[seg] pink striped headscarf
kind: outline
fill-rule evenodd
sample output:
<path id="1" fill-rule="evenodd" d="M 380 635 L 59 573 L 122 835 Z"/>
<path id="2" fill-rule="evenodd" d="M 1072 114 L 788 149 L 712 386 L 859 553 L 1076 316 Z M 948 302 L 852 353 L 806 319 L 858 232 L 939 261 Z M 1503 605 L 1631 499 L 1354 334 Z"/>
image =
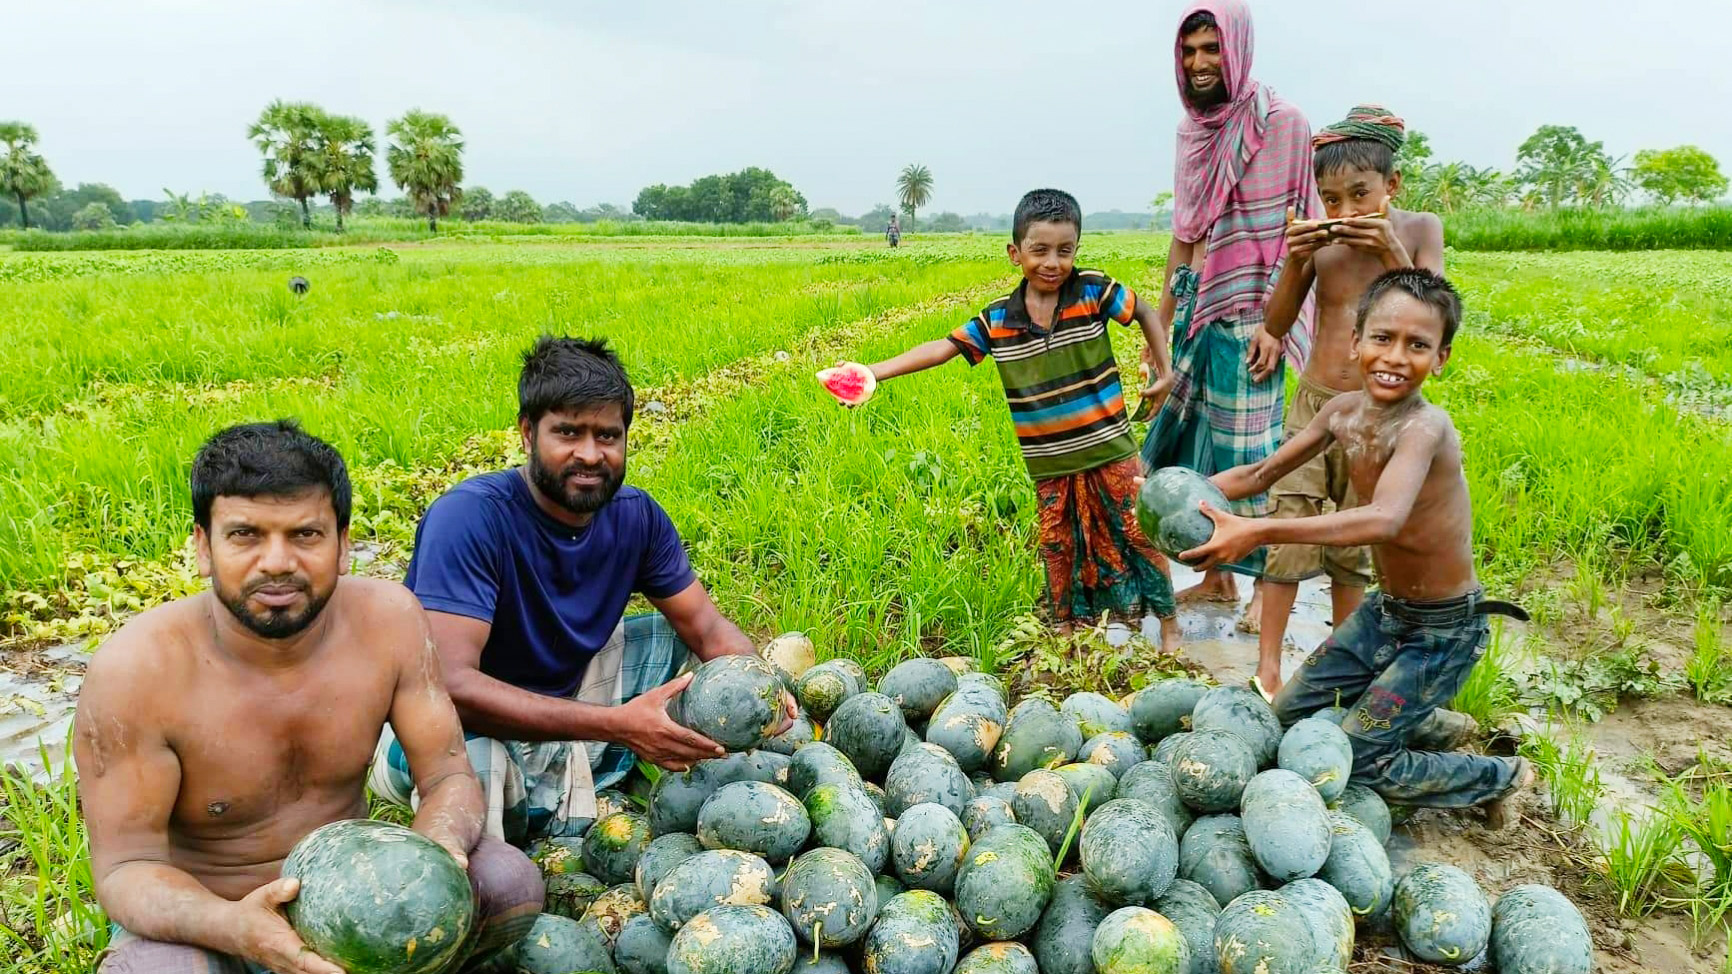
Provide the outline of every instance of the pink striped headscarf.
<path id="1" fill-rule="evenodd" d="M 1181 13 L 1180 24 L 1194 13 L 1206 11 L 1214 16 L 1222 49 L 1222 80 L 1230 99 L 1206 112 L 1195 108 L 1186 97 L 1188 82 L 1183 65 L 1182 38 L 1174 38 L 1175 72 L 1186 117 L 1180 123 L 1175 167 L 1174 232 L 1181 241 L 1194 242 L 1202 238 L 1220 217 L 1249 160 L 1263 145 L 1268 109 L 1268 97 L 1259 97 L 1262 88 L 1250 75 L 1255 44 L 1249 10 L 1242 0 L 1197 0 Z"/>

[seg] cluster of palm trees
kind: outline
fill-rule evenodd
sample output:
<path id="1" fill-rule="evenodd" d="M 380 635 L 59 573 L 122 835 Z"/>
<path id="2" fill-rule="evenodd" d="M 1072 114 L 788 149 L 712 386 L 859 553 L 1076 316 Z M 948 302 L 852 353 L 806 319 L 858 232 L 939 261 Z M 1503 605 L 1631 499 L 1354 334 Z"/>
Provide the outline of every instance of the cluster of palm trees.
<path id="1" fill-rule="evenodd" d="M 299 202 L 304 227 L 311 227 L 310 199 L 321 196 L 329 198 L 337 217 L 339 233 L 358 193 L 375 193 L 379 187 L 374 165 L 376 146 L 373 128 L 362 118 L 332 114 L 312 103 L 275 101 L 266 107 L 247 132 L 263 155 L 262 176 L 273 194 Z M 387 124 L 386 162 L 388 174 L 418 212 L 426 216 L 433 231 L 461 195 L 463 141 L 459 130 L 446 116 L 414 109 Z"/>
<path id="2" fill-rule="evenodd" d="M 0 190 L 13 197 L 18 204 L 23 227 L 28 230 L 30 226 L 27 201 L 37 196 L 54 192 L 59 186 L 45 159 L 34 149 L 39 136 L 34 126 L 16 121 L 0 122 L 0 142 L 5 148 L 5 154 L 0 156 Z"/>
<path id="3" fill-rule="evenodd" d="M 1509 174 L 1490 167 L 1476 167 L 1463 162 L 1430 162 L 1431 148 L 1423 132 L 1411 132 L 1398 161 L 1403 174 L 1402 206 L 1449 214 L 1467 209 L 1517 207 L 1528 210 L 1575 205 L 1596 208 L 1621 206 L 1646 184 L 1638 167 L 1627 166 L 1627 156 L 1612 157 L 1601 141 L 1590 141 L 1574 126 L 1543 125 L 1517 148 L 1517 169 Z"/>

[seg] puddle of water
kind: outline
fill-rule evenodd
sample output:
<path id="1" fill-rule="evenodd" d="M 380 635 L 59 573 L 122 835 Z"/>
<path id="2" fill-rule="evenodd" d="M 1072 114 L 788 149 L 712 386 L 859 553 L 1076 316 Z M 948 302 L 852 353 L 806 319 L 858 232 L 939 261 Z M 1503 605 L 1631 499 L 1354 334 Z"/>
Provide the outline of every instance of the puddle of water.
<path id="1" fill-rule="evenodd" d="M 42 753 L 44 748 L 57 767 L 64 753 L 82 676 L 79 672 L 48 673 L 28 677 L 0 670 L 0 767 L 10 766 L 38 777 L 43 771 Z M 50 654 L 59 663 L 84 656 L 77 648 L 58 647 Z"/>

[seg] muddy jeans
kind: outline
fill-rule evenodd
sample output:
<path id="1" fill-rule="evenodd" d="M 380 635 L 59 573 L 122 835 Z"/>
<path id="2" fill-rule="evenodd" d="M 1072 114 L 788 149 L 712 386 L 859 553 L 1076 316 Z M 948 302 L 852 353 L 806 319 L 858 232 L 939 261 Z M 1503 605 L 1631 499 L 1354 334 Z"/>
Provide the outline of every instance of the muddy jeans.
<path id="1" fill-rule="evenodd" d="M 522 852 L 503 842 L 483 837 L 469 855 L 469 876 L 477 897 L 478 915 L 468 950 L 448 970 L 455 971 L 481 962 L 525 937 L 543 907 L 544 887 L 540 871 Z M 241 959 L 195 946 L 146 940 L 116 927 L 109 947 L 98 965 L 98 974 L 269 974 L 268 969 Z"/>
<path id="2" fill-rule="evenodd" d="M 1392 803 L 1438 807 L 1464 807 L 1482 804 L 1503 796 L 1514 783 L 1515 763 L 1504 758 L 1416 749 L 1416 734 L 1434 713 L 1453 699 L 1484 652 L 1489 630 L 1486 613 L 1512 614 L 1521 610 L 1485 600 L 1480 592 L 1440 602 L 1417 602 L 1399 599 L 1373 591 L 1360 607 L 1307 661 L 1276 697 L 1275 707 L 1284 724 L 1337 703 L 1349 711 L 1342 723 L 1354 749 L 1353 781 L 1368 786 Z"/>

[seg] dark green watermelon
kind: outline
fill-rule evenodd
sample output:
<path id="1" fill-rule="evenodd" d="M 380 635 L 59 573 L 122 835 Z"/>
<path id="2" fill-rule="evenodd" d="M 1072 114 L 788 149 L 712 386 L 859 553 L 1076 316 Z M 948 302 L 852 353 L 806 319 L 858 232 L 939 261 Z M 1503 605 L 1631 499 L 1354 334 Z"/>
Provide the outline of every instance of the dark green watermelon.
<path id="1" fill-rule="evenodd" d="M 1186 678 L 1170 678 L 1155 682 L 1137 692 L 1131 701 L 1129 708 L 1133 731 L 1145 744 L 1154 745 L 1174 734 L 1191 730 L 1191 716 L 1196 705 L 1208 688 L 1199 681 Z"/>
<path id="2" fill-rule="evenodd" d="M 807 712 L 802 708 L 788 729 L 770 738 L 763 746 L 764 750 L 790 756 L 801 746 L 818 740 L 818 729 Z"/>
<path id="3" fill-rule="evenodd" d="M 671 934 L 659 926 L 646 913 L 629 918 L 615 942 L 612 959 L 621 974 L 666 974 L 666 960 L 671 941 Z"/>
<path id="4" fill-rule="evenodd" d="M 1037 769 L 1026 774 L 1018 783 L 1010 803 L 1017 822 L 1039 834 L 1049 847 L 1049 856 L 1057 854 L 1075 820 L 1079 805 L 1078 798 L 1063 777 L 1052 771 Z"/>
<path id="5" fill-rule="evenodd" d="M 781 879 L 781 911 L 799 937 L 808 944 L 826 948 L 836 948 L 852 944 L 863 938 L 875 919 L 879 908 L 874 878 L 860 859 L 847 852 L 832 848 L 817 848 L 795 859 Z"/>
<path id="6" fill-rule="evenodd" d="M 1039 974 L 1039 968 L 1032 953 L 1022 944 L 1011 942 L 995 942 L 985 944 L 971 951 L 961 959 L 953 970 L 953 974 Z"/>
<path id="7" fill-rule="evenodd" d="M 975 797 L 996 797 L 1008 804 L 1014 796 L 1017 782 L 997 782 L 985 788 L 977 788 Z"/>
<path id="8" fill-rule="evenodd" d="M 584 859 L 590 873 L 610 886 L 633 881 L 638 860 L 650 840 L 649 828 L 645 816 L 633 812 L 620 812 L 602 819 L 592 826 L 584 839 Z"/>
<path id="9" fill-rule="evenodd" d="M 681 724 L 703 735 L 729 751 L 744 751 L 758 748 L 774 734 L 784 718 L 784 684 L 772 664 L 757 656 L 725 655 L 708 660 L 697 667 L 690 682 L 670 706 Z"/>
<path id="10" fill-rule="evenodd" d="M 1198 818 L 1185 833 L 1180 842 L 1178 875 L 1202 885 L 1219 903 L 1229 903 L 1246 892 L 1262 887 L 1263 881 L 1249 847 L 1241 821 L 1234 815 L 1211 815 Z"/>
<path id="11" fill-rule="evenodd" d="M 1487 946 L 1491 933 L 1492 919 L 1490 906 L 1483 892 L 1470 876 L 1458 868 L 1446 864 L 1426 862 L 1418 865 L 1401 877 L 1394 887 L 1392 915 L 1398 932 L 1409 951 L 1421 959 L 1432 963 L 1457 966 L 1473 961 Z"/>
<path id="12" fill-rule="evenodd" d="M 797 957 L 789 974 L 853 974 L 842 954 L 829 952 L 821 952 L 815 957 L 811 953 L 802 951 Z"/>
<path id="13" fill-rule="evenodd" d="M 925 732 L 927 742 L 941 746 L 952 754 L 964 770 L 971 773 L 987 768 L 1001 736 L 1008 714 L 1002 694 L 987 683 L 976 681 L 962 681 L 955 692 L 939 704 L 932 715 Z"/>
<path id="14" fill-rule="evenodd" d="M 957 675 L 959 688 L 970 683 L 982 684 L 991 689 L 1001 697 L 1005 695 L 1006 688 L 1001 678 L 993 674 L 975 671 Z"/>
<path id="15" fill-rule="evenodd" d="M 1314 788 L 1301 775 L 1282 769 L 1273 769 L 1257 774 L 1246 787 L 1241 801 L 1241 818 L 1252 853 L 1262 870 L 1278 882 L 1289 882 L 1315 875 L 1323 866 L 1329 854 L 1332 834 L 1328 809 Z"/>
<path id="16" fill-rule="evenodd" d="M 541 914 L 536 920 L 528 934 L 512 948 L 514 968 L 522 974 L 570 974 L 576 972 L 603 974 L 615 974 L 616 969 L 610 948 L 599 926 L 593 921 L 577 921 L 549 914 Z M 345 968 L 352 974 L 358 974 L 358 968 Z"/>
<path id="17" fill-rule="evenodd" d="M 878 917 L 865 939 L 862 952 L 863 968 L 868 974 L 949 974 L 959 955 L 959 932 L 951 909 L 937 893 L 923 890 L 912 890 L 898 895 L 881 905 Z"/>
<path id="18" fill-rule="evenodd" d="M 819 784 L 806 794 L 805 804 L 812 827 L 813 843 L 841 849 L 858 857 L 875 874 L 882 870 L 890 854 L 890 840 L 882 814 L 860 783 L 844 781 Z"/>
<path id="19" fill-rule="evenodd" d="M 1136 509 L 1138 522 L 1145 536 L 1156 549 L 1175 559 L 1181 554 L 1206 544 L 1214 533 L 1214 523 L 1199 508 L 1204 501 L 1217 510 L 1231 512 L 1231 507 L 1224 494 L 1207 477 L 1193 469 L 1174 466 L 1161 468 L 1149 474 L 1139 491 Z"/>
<path id="20" fill-rule="evenodd" d="M 1080 761 L 1104 767 L 1114 775 L 1115 779 L 1145 759 L 1145 748 L 1136 736 L 1127 732 L 1117 731 L 1099 734 L 1086 740 L 1079 753 Z"/>
<path id="21" fill-rule="evenodd" d="M 764 905 L 771 902 L 773 874 L 768 864 L 759 856 L 737 850 L 710 850 L 690 856 L 668 872 L 657 886 L 649 902 L 649 914 L 665 929 L 674 932 L 696 915 L 719 905 Z"/>
<path id="22" fill-rule="evenodd" d="M 1341 796 L 1330 807 L 1359 821 L 1367 827 L 1377 839 L 1379 846 L 1388 844 L 1392 826 L 1392 817 L 1389 807 L 1379 795 L 1363 785 L 1349 783 Z"/>
<path id="23" fill-rule="evenodd" d="M 803 632 L 789 632 L 775 638 L 760 649 L 759 655 L 771 664 L 783 681 L 785 688 L 792 691 L 801 676 L 816 664 L 816 652 L 812 641 Z"/>
<path id="24" fill-rule="evenodd" d="M 584 839 L 579 836 L 553 836 L 536 840 L 525 852 L 539 868 L 544 876 L 586 872 L 583 854 Z"/>
<path id="25" fill-rule="evenodd" d="M 1521 885 L 1508 890 L 1499 897 L 1492 914 L 1491 952 L 1500 974 L 1590 974 L 1594 969 L 1592 940 L 1581 913 L 1564 895 L 1552 888 L 1541 885 Z"/>
<path id="26" fill-rule="evenodd" d="M 907 891 L 906 887 L 892 875 L 884 872 L 875 877 L 875 882 L 878 892 L 878 901 L 881 906 L 895 896 Z"/>
<path id="27" fill-rule="evenodd" d="M 1151 746 L 1149 753 L 1149 759 L 1170 764 L 1173 756 L 1179 746 L 1191 737 L 1191 732 L 1185 731 L 1167 736 L 1157 744 Z"/>
<path id="28" fill-rule="evenodd" d="M 1150 804 L 1166 818 L 1175 835 L 1182 836 L 1194 819 L 1193 814 L 1180 798 L 1174 782 L 1170 765 L 1164 761 L 1150 760 L 1133 766 L 1119 778 L 1114 797 L 1136 799 Z"/>
<path id="29" fill-rule="evenodd" d="M 638 894 L 634 884 L 627 883 L 611 887 L 591 903 L 581 920 L 586 921 L 595 921 L 604 933 L 610 947 L 632 917 L 649 912 L 647 905 Z"/>
<path id="30" fill-rule="evenodd" d="M 1215 952 L 1221 974 L 1315 974 L 1317 950 L 1311 929 L 1299 906 L 1278 891 L 1251 890 L 1229 902 L 1217 919 L 1215 933 Z"/>
<path id="31" fill-rule="evenodd" d="M 802 746 L 791 756 L 787 774 L 787 789 L 802 800 L 816 785 L 832 782 L 859 784 L 862 780 L 858 772 L 845 755 L 827 742 L 819 741 Z"/>
<path id="32" fill-rule="evenodd" d="M 1251 746 L 1240 736 L 1229 731 L 1216 729 L 1192 732 L 1175 748 L 1171 760 L 1174 784 L 1180 798 L 1188 806 L 1199 813 L 1216 814 L 1237 810 L 1246 785 L 1257 772 L 1257 761 Z"/>
<path id="33" fill-rule="evenodd" d="M 1347 720 L 1350 715 L 1351 711 L 1345 707 L 1331 706 L 1317 711 L 1309 716 L 1313 718 L 1323 720 L 1341 727 L 1345 730 Z"/>
<path id="34" fill-rule="evenodd" d="M 608 886 L 587 873 L 556 873 L 545 876 L 545 912 L 573 919 L 582 919 L 592 903 L 607 891 Z"/>
<path id="35" fill-rule="evenodd" d="M 783 785 L 788 781 L 791 758 L 764 750 L 728 754 L 724 757 L 702 761 L 686 772 L 663 772 L 651 789 L 647 817 L 652 837 L 677 832 L 694 832 L 698 813 L 705 801 L 721 786 L 739 781 L 755 781 Z"/>
<path id="36" fill-rule="evenodd" d="M 850 698 L 839 707 L 825 726 L 825 740 L 849 759 L 862 777 L 869 780 L 882 779 L 903 745 L 907 730 L 902 711 L 890 698 L 878 693 L 862 693 Z"/>
<path id="37" fill-rule="evenodd" d="M 864 675 L 857 677 L 837 659 L 811 667 L 796 683 L 795 695 L 800 706 L 819 724 L 826 723 L 835 710 L 846 700 L 860 693 L 865 685 Z"/>
<path id="38" fill-rule="evenodd" d="M 887 813 L 888 807 L 887 796 L 883 788 L 874 782 L 867 781 L 862 784 L 862 788 L 875 805 L 881 817 L 889 817 Z"/>
<path id="39" fill-rule="evenodd" d="M 753 853 L 773 864 L 784 863 L 804 846 L 812 831 L 809 816 L 801 802 L 783 788 L 761 782 L 747 781 L 722 786 L 705 802 L 699 813 L 696 835 L 706 849 L 734 849 Z"/>
<path id="40" fill-rule="evenodd" d="M 960 819 L 972 842 L 987 830 L 997 825 L 1015 823 L 1014 813 L 1007 801 L 991 796 L 980 796 L 970 801 L 965 807 Z"/>
<path id="41" fill-rule="evenodd" d="M 671 833 L 654 838 L 647 846 L 638 860 L 633 879 L 640 897 L 647 902 L 653 895 L 656 886 L 665 875 L 681 862 L 704 849 L 694 834 L 686 833 Z"/>
<path id="42" fill-rule="evenodd" d="M 1353 754 L 1350 740 L 1338 724 L 1312 717 L 1298 721 L 1287 730 L 1278 748 L 1277 766 L 1298 774 L 1313 786 L 1326 803 L 1340 797 L 1348 783 L 1353 768 Z"/>
<path id="43" fill-rule="evenodd" d="M 354 974 L 434 974 L 455 961 L 476 922 L 476 903 L 467 873 L 447 851 L 433 841 L 407 828 L 378 821 L 342 820 L 319 827 L 296 843 L 282 866 L 281 876 L 300 880 L 300 893 L 283 908 L 288 920 L 305 943 L 324 958 Z"/>
<path id="44" fill-rule="evenodd" d="M 1214 948 L 1214 928 L 1222 908 L 1208 891 L 1194 882 L 1176 878 L 1165 894 L 1153 904 L 1153 909 L 1173 923 L 1185 938 L 1190 950 L 1190 962 L 1188 974 L 1217 974 L 1218 964 Z"/>
<path id="45" fill-rule="evenodd" d="M 1054 773 L 1063 779 L 1084 809 L 1085 818 L 1114 797 L 1117 786 L 1116 776 L 1103 765 L 1091 763 L 1073 763 L 1056 768 Z"/>
<path id="46" fill-rule="evenodd" d="M 1151 806 L 1134 799 L 1115 799 L 1106 803 L 1082 826 L 1079 843 L 1079 856 L 1083 869 L 1098 893 L 1116 905 L 1148 906 L 1165 893 L 1177 875 L 1179 844 L 1165 818 Z"/>
<path id="47" fill-rule="evenodd" d="M 1128 711 L 1122 706 L 1104 695 L 1093 692 L 1079 692 L 1070 695 L 1061 703 L 1060 710 L 1076 719 L 1081 733 L 1086 740 L 1107 733 L 1131 733 L 1133 725 Z"/>
<path id="48" fill-rule="evenodd" d="M 1354 915 L 1339 891 L 1321 879 L 1305 878 L 1284 885 L 1279 891 L 1289 902 L 1294 904 L 1310 928 L 1315 952 L 1311 969 L 1345 968 L 1351 960 L 1355 941 Z"/>
<path id="49" fill-rule="evenodd" d="M 942 805 L 958 816 L 973 796 L 974 788 L 950 752 L 936 745 L 923 743 L 897 757 L 892 763 L 885 779 L 886 813 L 889 817 L 900 817 L 905 810 L 918 804 L 933 803 Z"/>
<path id="50" fill-rule="evenodd" d="M 1086 876 L 1079 873 L 1057 882 L 1032 938 L 1033 949 L 1041 974 L 1093 974 L 1094 968 L 1089 946 L 1100 923 L 1114 908 L 1090 887 Z"/>
<path id="51" fill-rule="evenodd" d="M 953 693 L 958 687 L 957 675 L 947 666 L 938 660 L 929 658 L 914 658 L 902 662 L 891 668 L 878 682 L 876 690 L 896 703 L 910 722 L 927 720 L 942 701 Z"/>
<path id="52" fill-rule="evenodd" d="M 1090 950 L 1098 974 L 1185 974 L 1190 968 L 1190 947 L 1182 933 L 1166 918 L 1145 907 L 1130 906 L 1118 909 L 1103 919 L 1092 938 Z"/>
<path id="53" fill-rule="evenodd" d="M 853 676 L 863 690 L 870 685 L 867 673 L 863 665 L 856 660 L 845 657 L 837 657 L 829 662 Z"/>
<path id="54" fill-rule="evenodd" d="M 1390 904 L 1393 893 L 1393 882 L 1391 866 L 1385 849 L 1370 830 L 1356 819 L 1341 812 L 1330 812 L 1330 822 L 1332 833 L 1330 850 L 1324 865 L 1317 875 L 1341 892 L 1355 915 L 1362 916 L 1375 916 Z"/>
<path id="55" fill-rule="evenodd" d="M 1083 743 L 1081 731 L 1074 717 L 1061 713 L 1049 703 L 1031 698 L 1018 705 L 1018 711 L 1010 717 L 994 754 L 993 773 L 998 780 L 1019 782 L 1030 771 L 1038 769 L 1052 769 L 1074 761 Z"/>
<path id="56" fill-rule="evenodd" d="M 597 792 L 595 796 L 597 812 L 594 820 L 598 821 L 610 815 L 624 812 L 637 811 L 638 807 L 625 793 L 615 788 L 606 788 Z"/>
<path id="57" fill-rule="evenodd" d="M 1039 834 L 1023 824 L 997 826 L 972 845 L 955 882 L 955 904 L 969 926 L 987 940 L 1016 940 L 1034 927 L 1047 903 L 1056 879 L 1051 850 Z"/>
<path id="58" fill-rule="evenodd" d="M 1254 690 L 1247 686 L 1224 686 L 1211 689 L 1200 698 L 1192 714 L 1192 731 L 1218 730 L 1235 733 L 1245 739 L 1251 746 L 1257 769 L 1270 767 L 1276 759 L 1283 729 L 1268 703 Z"/>
<path id="59" fill-rule="evenodd" d="M 892 839 L 892 858 L 897 878 L 909 888 L 928 890 L 948 895 L 952 890 L 957 872 L 969 848 L 969 838 L 959 819 L 945 806 L 926 802 L 907 809 L 898 820 Z"/>
<path id="60" fill-rule="evenodd" d="M 673 936 L 667 957 L 667 974 L 788 974 L 794 963 L 797 947 L 795 936 L 787 921 L 778 913 L 764 906 L 750 905 L 724 905 L 712 908 L 692 918 Z"/>

